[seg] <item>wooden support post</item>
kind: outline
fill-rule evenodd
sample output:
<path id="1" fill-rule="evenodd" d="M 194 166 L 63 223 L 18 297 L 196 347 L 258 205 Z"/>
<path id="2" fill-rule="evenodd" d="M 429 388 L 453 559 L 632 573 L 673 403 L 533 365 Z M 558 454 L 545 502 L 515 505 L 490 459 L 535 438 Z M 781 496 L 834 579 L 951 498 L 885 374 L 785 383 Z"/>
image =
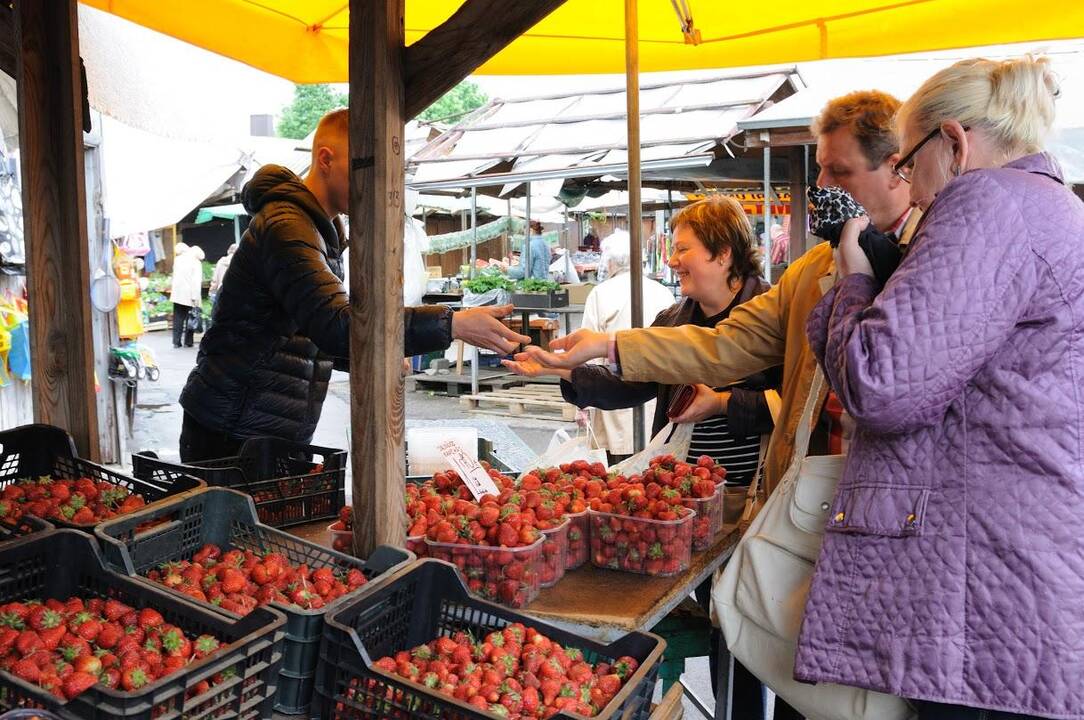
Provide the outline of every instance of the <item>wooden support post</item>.
<path id="1" fill-rule="evenodd" d="M 808 201 L 806 195 L 808 184 L 808 146 L 802 146 L 791 147 L 789 159 L 790 194 L 790 207 L 789 256 L 792 263 L 808 249 L 806 245 L 809 240 L 808 227 Z"/>
<path id="2" fill-rule="evenodd" d="M 404 82 L 406 90 L 405 117 L 411 118 L 419 114 L 477 68 L 564 3 L 566 0 L 535 0 L 515 2 L 504 0 L 466 0 L 446 21 L 406 49 Z"/>
<path id="3" fill-rule="evenodd" d="M 93 461 L 100 458 L 95 388 L 86 200 L 85 196 L 83 126 L 76 0 L 41 0 L 17 3 L 16 22 L 19 49 L 17 72 L 24 228 L 27 250 L 27 285 L 29 293 L 34 413 L 36 421 L 61 426 L 72 434 L 80 452 Z"/>
<path id="4" fill-rule="evenodd" d="M 402 60 L 404 41 L 404 0 L 350 0 L 350 67 L 351 249 L 350 258 L 352 483 L 355 520 L 354 550 L 366 557 L 377 544 L 405 544 L 406 518 L 405 508 L 404 397 L 401 369 L 404 345 L 402 293 L 403 289 L 404 107 Z"/>

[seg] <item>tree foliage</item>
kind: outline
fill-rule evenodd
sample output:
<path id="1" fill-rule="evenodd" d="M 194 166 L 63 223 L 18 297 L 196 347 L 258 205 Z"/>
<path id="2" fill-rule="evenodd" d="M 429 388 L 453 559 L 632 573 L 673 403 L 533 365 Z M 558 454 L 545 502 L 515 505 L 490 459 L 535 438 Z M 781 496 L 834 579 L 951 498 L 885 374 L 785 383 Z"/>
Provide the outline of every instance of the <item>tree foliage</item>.
<path id="1" fill-rule="evenodd" d="M 485 104 L 488 98 L 478 85 L 469 81 L 462 81 L 425 110 L 417 118 L 422 121 L 435 121 L 447 118 L 453 121 Z"/>
<path id="2" fill-rule="evenodd" d="M 303 139 L 315 129 L 321 117 L 331 110 L 347 106 L 349 100 L 345 94 L 335 93 L 328 84 L 296 84 L 292 102 L 284 108 L 276 131 L 281 138 Z"/>

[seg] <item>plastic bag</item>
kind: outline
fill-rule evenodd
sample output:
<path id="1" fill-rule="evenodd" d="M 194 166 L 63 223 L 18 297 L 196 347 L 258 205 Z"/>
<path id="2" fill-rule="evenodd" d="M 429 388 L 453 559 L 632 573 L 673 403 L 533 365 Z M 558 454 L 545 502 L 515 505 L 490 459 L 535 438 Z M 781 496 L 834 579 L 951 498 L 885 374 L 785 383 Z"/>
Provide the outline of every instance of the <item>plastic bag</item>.
<path id="1" fill-rule="evenodd" d="M 592 448 L 592 439 L 589 434 L 579 435 L 572 437 L 563 429 L 558 429 L 552 437 L 546 451 L 525 469 L 518 479 L 520 479 L 534 469 L 546 467 L 553 467 L 583 459 L 589 463 L 599 462 L 605 466 L 607 462 L 606 450 Z"/>
<path id="2" fill-rule="evenodd" d="M 472 307 L 511 304 L 511 295 L 508 290 L 501 288 L 495 288 L 482 293 L 474 293 L 464 288 L 462 302 L 463 307 Z"/>
<path id="3" fill-rule="evenodd" d="M 665 455 L 672 455 L 683 461 L 687 458 L 695 424 L 691 423 L 678 424 L 668 423 L 650 440 L 642 451 L 610 468 L 610 471 L 626 476 L 639 474 L 648 469 L 651 460 L 657 457 Z"/>

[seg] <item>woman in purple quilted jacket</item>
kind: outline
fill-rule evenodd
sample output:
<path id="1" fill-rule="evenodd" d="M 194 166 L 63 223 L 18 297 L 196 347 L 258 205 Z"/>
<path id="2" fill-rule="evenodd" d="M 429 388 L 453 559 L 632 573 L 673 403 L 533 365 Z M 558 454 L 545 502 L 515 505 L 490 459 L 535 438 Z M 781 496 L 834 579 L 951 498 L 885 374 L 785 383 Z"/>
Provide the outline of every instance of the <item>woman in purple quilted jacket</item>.
<path id="1" fill-rule="evenodd" d="M 796 662 L 796 679 L 872 688 L 914 700 L 921 719 L 1084 718 L 1084 205 L 1064 186 L 1057 161 L 1040 150 L 1054 118 L 1055 80 L 1045 60 L 971 60 L 958 63 L 930 78 L 898 112 L 904 156 L 896 171 L 911 184 L 911 200 L 927 213 L 907 255 L 883 288 L 878 286 L 856 239 L 865 219 L 849 221 L 838 254 L 839 282 L 809 318 L 809 340 L 841 402 L 856 422 L 856 436 L 828 519 L 825 539 L 807 604 Z"/>

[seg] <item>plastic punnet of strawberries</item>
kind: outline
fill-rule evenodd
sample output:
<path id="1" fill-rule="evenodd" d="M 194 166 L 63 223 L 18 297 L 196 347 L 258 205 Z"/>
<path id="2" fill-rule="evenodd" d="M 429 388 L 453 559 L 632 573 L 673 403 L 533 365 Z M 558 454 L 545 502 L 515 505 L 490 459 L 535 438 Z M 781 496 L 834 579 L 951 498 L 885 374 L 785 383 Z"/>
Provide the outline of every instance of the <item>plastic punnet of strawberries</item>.
<path id="1" fill-rule="evenodd" d="M 334 550 L 347 553 L 351 552 L 353 540 L 353 511 L 352 506 L 347 505 L 340 509 L 338 518 L 334 523 L 330 524 L 328 528 L 332 535 L 332 546 Z"/>
<path id="2" fill-rule="evenodd" d="M 5 486 L 0 493 L 0 522 L 15 525 L 25 513 L 44 519 L 54 519 L 75 524 L 89 525 L 140 509 L 146 504 L 141 494 L 134 493 L 123 487 L 85 477 L 77 479 L 43 477 L 35 479 L 22 479 Z"/>
<path id="3" fill-rule="evenodd" d="M 584 564 L 590 557 L 586 488 L 590 482 L 605 483 L 608 477 L 606 467 L 600 463 L 591 463 L 581 460 L 554 467 L 541 468 L 532 471 L 521 478 L 520 486 L 524 489 L 538 488 L 552 499 L 563 500 L 563 511 L 569 519 L 565 566 L 566 570 L 576 568 Z"/>
<path id="4" fill-rule="evenodd" d="M 719 491 L 726 478 L 726 469 L 707 455 L 701 455 L 695 464 L 679 461 L 672 455 L 653 458 L 641 478 L 648 488 L 653 482 L 664 488 L 668 487 L 681 492 L 683 505 L 696 511 L 696 517 L 693 523 L 693 549 L 699 551 L 708 549 L 714 541 L 715 537 L 722 528 L 724 495 Z"/>
<path id="5" fill-rule="evenodd" d="M 159 612 L 151 608 L 137 609 L 113 599 L 85 599 L 72 597 L 63 602 L 55 599 L 12 602 L 0 606 L 0 669 L 49 692 L 63 701 L 70 700 L 97 684 L 124 692 L 135 692 L 219 650 L 223 643 L 212 635 L 190 636 L 178 627 L 167 623 Z"/>
<path id="6" fill-rule="evenodd" d="M 366 584 L 365 575 L 357 568 L 346 570 L 323 567 L 314 570 L 307 565 L 293 565 L 282 553 L 272 552 L 259 555 L 250 550 L 224 550 L 216 545 L 206 543 L 191 559 L 166 563 L 147 573 L 147 578 L 182 594 L 243 616 L 259 606 L 275 602 L 305 610 L 318 610 L 334 600 Z"/>
<path id="7" fill-rule="evenodd" d="M 639 667 L 638 660 L 626 656 L 609 663 L 590 664 L 579 649 L 563 646 L 522 623 L 515 623 L 477 639 L 467 633 L 459 632 L 380 660 L 373 665 L 379 670 L 475 707 L 512 720 L 549 717 L 563 711 L 593 717 L 609 704 Z M 386 688 L 387 697 L 375 700 L 396 699 L 398 690 Z M 381 687 L 376 681 L 368 681 L 369 695 Z"/>

